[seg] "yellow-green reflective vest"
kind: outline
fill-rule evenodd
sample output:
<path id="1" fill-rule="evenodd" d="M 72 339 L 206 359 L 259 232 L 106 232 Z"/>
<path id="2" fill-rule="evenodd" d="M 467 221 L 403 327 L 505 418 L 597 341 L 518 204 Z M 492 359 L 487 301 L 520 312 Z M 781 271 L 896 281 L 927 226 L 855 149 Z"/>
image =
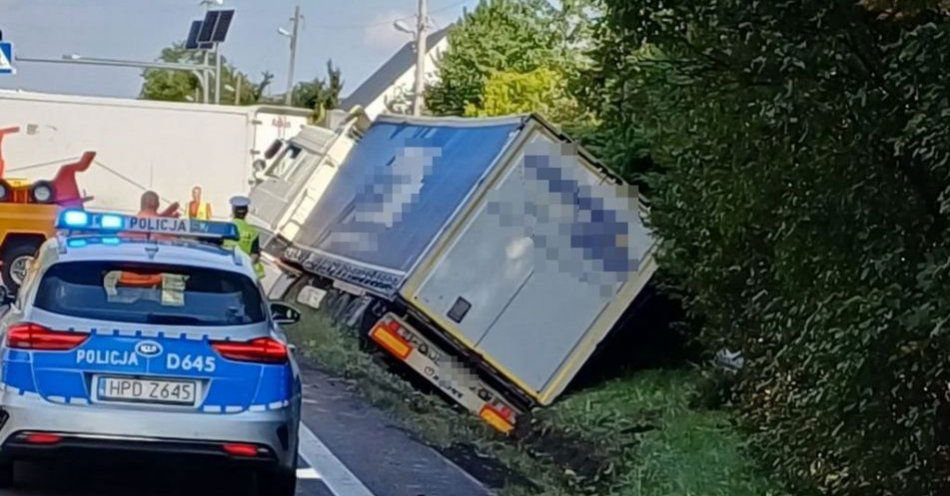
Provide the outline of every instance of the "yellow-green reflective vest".
<path id="1" fill-rule="evenodd" d="M 238 228 L 239 238 L 236 243 L 231 240 L 225 240 L 225 246 L 229 247 L 236 246 L 250 256 L 254 241 L 258 239 L 259 234 L 256 228 L 248 223 L 243 219 L 233 219 L 232 222 Z M 265 274 L 263 264 L 258 260 L 254 265 L 254 269 L 259 279 L 263 278 Z"/>

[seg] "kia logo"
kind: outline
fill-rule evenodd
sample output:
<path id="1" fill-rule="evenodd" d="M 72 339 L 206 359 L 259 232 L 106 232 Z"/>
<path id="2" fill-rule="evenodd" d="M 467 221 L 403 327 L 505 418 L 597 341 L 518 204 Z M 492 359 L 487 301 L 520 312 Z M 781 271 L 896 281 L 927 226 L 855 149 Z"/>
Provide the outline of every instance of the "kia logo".
<path id="1" fill-rule="evenodd" d="M 139 355 L 146 357 L 153 357 L 161 354 L 163 350 L 161 345 L 159 343 L 152 341 L 142 341 L 137 344 L 135 348 L 135 352 Z"/>

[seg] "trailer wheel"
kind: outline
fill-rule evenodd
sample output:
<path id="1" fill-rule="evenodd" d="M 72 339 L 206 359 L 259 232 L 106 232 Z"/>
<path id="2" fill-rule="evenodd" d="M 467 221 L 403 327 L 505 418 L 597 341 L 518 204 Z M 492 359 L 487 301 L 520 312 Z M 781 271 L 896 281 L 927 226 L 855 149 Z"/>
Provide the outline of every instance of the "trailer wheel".
<path id="1" fill-rule="evenodd" d="M 38 246 L 36 243 L 28 241 L 11 242 L 3 251 L 2 258 L 2 281 L 4 285 L 10 292 L 16 294 L 25 277 L 28 269 L 35 257 Z"/>
<path id="2" fill-rule="evenodd" d="M 334 288 L 328 290 L 326 295 L 322 301 L 320 306 L 322 311 L 324 312 L 326 316 L 330 317 L 333 315 L 334 309 L 338 299 L 341 295 L 340 291 Z"/>
<path id="3" fill-rule="evenodd" d="M 334 323 L 340 325 L 344 324 L 345 312 L 353 298 L 350 294 L 341 291 L 341 295 L 337 299 L 331 313 L 331 318 Z"/>
<path id="4" fill-rule="evenodd" d="M 351 332 L 358 333 L 362 322 L 362 315 L 364 314 L 370 303 L 366 299 L 366 297 L 353 297 L 341 314 L 342 325 L 351 331 Z"/>

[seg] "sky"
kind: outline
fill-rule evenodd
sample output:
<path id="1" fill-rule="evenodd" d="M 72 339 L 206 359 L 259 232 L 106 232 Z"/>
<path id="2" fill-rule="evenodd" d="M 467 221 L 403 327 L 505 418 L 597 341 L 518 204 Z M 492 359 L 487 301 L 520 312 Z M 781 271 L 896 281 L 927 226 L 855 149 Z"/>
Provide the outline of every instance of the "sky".
<path id="1" fill-rule="evenodd" d="M 343 97 L 351 92 L 411 38 L 391 27 L 395 19 L 404 18 L 412 22 L 418 0 L 224 0 L 223 7 L 237 10 L 221 54 L 256 82 L 266 69 L 276 75 L 268 93 L 281 93 L 286 89 L 289 58 L 289 39 L 277 33 L 277 27 L 289 28 L 294 6 L 299 4 L 304 18 L 298 44 L 295 81 L 324 77 L 328 58 L 341 68 L 344 81 Z M 196 0 L 0 0 L 0 28 L 4 41 L 14 42 L 15 56 L 59 59 L 65 54 L 79 54 L 88 57 L 149 61 L 156 60 L 162 49 L 185 38 L 191 21 L 203 18 L 205 8 Z M 116 97 L 137 97 L 142 81 L 140 69 L 59 64 L 19 62 L 16 75 L 0 75 L 0 88 L 43 92 Z M 429 0 L 429 11 L 438 28 L 444 27 L 458 18 L 466 7 L 472 9 L 479 0 Z"/>

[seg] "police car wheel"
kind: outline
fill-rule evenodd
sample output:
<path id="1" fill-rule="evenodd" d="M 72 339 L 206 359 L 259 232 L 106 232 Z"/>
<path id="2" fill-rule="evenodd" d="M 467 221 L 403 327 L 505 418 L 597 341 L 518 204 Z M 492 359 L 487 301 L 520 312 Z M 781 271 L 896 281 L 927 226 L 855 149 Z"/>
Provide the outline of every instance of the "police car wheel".
<path id="1" fill-rule="evenodd" d="M 295 496 L 297 482 L 296 471 L 280 470 L 278 471 L 264 471 L 257 474 L 258 496 Z"/>
<path id="2" fill-rule="evenodd" d="M 9 460 L 4 462 L 0 462 L 0 489 L 5 488 L 9 488 L 13 486 L 14 480 L 14 464 L 12 460 Z"/>

